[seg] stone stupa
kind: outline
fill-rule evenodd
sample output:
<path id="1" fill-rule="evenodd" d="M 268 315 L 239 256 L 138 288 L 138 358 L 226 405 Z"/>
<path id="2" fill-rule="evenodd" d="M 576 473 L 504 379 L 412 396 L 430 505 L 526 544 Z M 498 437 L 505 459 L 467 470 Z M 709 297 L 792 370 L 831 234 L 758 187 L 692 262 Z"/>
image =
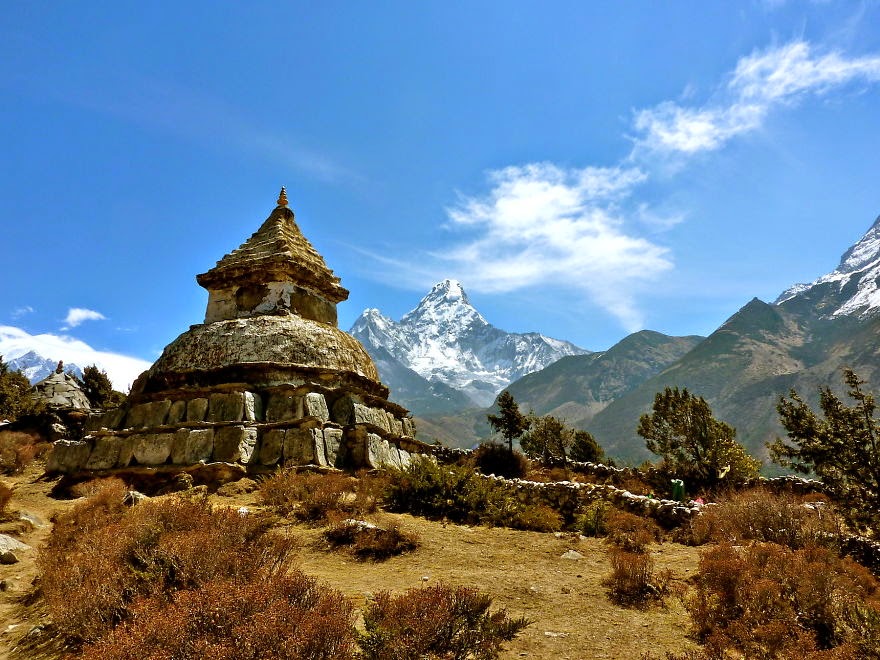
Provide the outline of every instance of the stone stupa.
<path id="1" fill-rule="evenodd" d="M 165 348 L 159 359 L 135 381 L 125 406 L 90 419 L 85 439 L 56 441 L 47 469 L 69 473 L 130 468 L 134 466 L 188 466 L 214 462 L 243 464 L 250 469 L 262 469 L 281 464 L 333 466 L 344 468 L 406 466 L 412 452 L 427 451 L 427 445 L 414 440 L 414 426 L 405 409 L 388 400 L 389 389 L 380 383 L 375 365 L 359 341 L 337 328 L 336 305 L 349 296 L 322 257 L 300 232 L 283 187 L 276 207 L 254 235 L 196 279 L 209 293 L 205 322 L 191 327 Z"/>

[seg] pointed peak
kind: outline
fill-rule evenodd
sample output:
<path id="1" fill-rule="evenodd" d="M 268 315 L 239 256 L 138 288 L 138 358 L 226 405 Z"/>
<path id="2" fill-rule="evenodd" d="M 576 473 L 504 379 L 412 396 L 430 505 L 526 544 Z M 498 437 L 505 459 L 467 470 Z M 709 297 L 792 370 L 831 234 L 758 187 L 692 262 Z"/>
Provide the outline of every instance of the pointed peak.
<path id="1" fill-rule="evenodd" d="M 455 302 L 460 301 L 465 304 L 470 304 L 468 297 L 459 281 L 452 279 L 445 279 L 434 285 L 424 300 L 442 300 L 448 302 Z"/>
<path id="2" fill-rule="evenodd" d="M 277 202 L 277 206 L 282 207 L 288 207 L 288 200 L 286 190 L 284 186 L 282 186 L 279 195 Z"/>

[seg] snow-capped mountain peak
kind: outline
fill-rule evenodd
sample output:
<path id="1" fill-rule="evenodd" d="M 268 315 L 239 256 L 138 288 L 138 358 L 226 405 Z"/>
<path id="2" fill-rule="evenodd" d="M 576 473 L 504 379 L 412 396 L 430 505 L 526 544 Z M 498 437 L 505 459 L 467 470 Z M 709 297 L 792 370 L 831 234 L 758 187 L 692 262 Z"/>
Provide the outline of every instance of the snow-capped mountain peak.
<path id="1" fill-rule="evenodd" d="M 795 284 L 780 295 L 775 304 L 795 304 L 800 301 L 808 302 L 823 318 L 830 318 L 844 316 L 855 316 L 861 318 L 869 318 L 880 314 L 880 230 L 880 217 L 878 217 L 864 236 L 844 253 L 837 268 L 833 271 L 808 284 Z"/>
<path id="2" fill-rule="evenodd" d="M 382 364 L 388 364 L 389 355 L 400 366 L 412 371 L 431 383 L 443 383 L 467 395 L 475 405 L 489 405 L 496 394 L 515 379 L 544 367 L 564 356 L 588 352 L 568 342 L 552 339 L 536 333 L 508 333 L 493 326 L 474 308 L 460 282 L 447 278 L 435 285 L 416 307 L 396 322 L 384 316 L 376 309 L 366 309 L 353 325 L 350 333 L 362 342 L 379 366 L 382 379 L 391 378 L 382 373 Z"/>

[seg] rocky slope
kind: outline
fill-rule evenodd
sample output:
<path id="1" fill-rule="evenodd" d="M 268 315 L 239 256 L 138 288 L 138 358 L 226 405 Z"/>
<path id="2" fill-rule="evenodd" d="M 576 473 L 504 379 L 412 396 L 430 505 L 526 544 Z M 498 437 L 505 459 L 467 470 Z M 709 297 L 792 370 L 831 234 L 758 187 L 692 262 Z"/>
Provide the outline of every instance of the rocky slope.
<path id="1" fill-rule="evenodd" d="M 717 416 L 737 428 L 739 440 L 755 455 L 766 459 L 766 443 L 783 434 L 775 408 L 780 396 L 795 388 L 811 405 L 817 403 L 819 387 L 828 386 L 843 395 L 842 368 L 853 368 L 868 384 L 869 391 L 880 392 L 880 295 L 876 289 L 880 274 L 880 218 L 859 241 L 845 252 L 837 269 L 809 284 L 791 287 L 771 305 L 754 298 L 699 345 L 663 371 L 609 404 L 586 425 L 612 453 L 636 461 L 650 457 L 635 430 L 640 415 L 650 409 L 654 394 L 668 386 L 685 387 L 706 398 Z"/>
<path id="2" fill-rule="evenodd" d="M 473 307 L 459 282 L 447 279 L 435 285 L 416 307 L 397 322 L 383 315 L 376 309 L 366 309 L 349 330 L 367 349 L 377 364 L 381 378 L 391 389 L 393 398 L 417 414 L 453 411 L 468 407 L 489 405 L 503 388 L 516 379 L 543 368 L 565 356 L 587 354 L 585 350 L 565 341 L 550 338 L 538 333 L 508 333 L 493 326 Z"/>

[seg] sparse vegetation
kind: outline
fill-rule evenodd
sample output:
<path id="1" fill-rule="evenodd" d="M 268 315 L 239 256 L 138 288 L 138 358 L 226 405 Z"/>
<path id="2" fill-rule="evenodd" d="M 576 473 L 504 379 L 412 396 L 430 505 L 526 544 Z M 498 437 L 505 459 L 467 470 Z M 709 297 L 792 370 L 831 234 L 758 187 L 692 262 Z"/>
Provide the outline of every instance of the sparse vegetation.
<path id="1" fill-rule="evenodd" d="M 176 497 L 142 503 L 128 510 L 122 504 L 122 491 L 117 483 L 107 485 L 57 520 L 55 529 L 39 555 L 38 564 L 42 574 L 41 588 L 55 623 L 64 635 L 75 641 L 95 642 L 121 622 L 130 621 L 140 599 L 156 599 L 162 603 L 175 591 L 196 589 L 218 580 L 246 581 L 266 578 L 277 573 L 293 550 L 291 539 L 268 533 L 271 523 L 265 516 L 241 515 L 233 509 L 213 509 L 206 501 Z"/>
<path id="2" fill-rule="evenodd" d="M 322 523 L 349 515 L 365 515 L 375 511 L 383 482 L 362 474 L 359 480 L 339 473 L 326 474 L 299 472 L 294 468 L 285 468 L 261 481 L 259 487 L 260 499 L 268 506 L 283 515 L 290 515 L 299 520 L 316 523 Z"/>
<path id="3" fill-rule="evenodd" d="M 9 474 L 19 474 L 36 458 L 46 453 L 52 445 L 43 441 L 38 437 L 27 433 L 16 431 L 0 431 L 0 473 Z"/>
<path id="4" fill-rule="evenodd" d="M 745 491 L 731 493 L 707 509 L 690 524 L 693 541 L 699 544 L 708 541 L 741 544 L 755 541 L 776 543 L 794 549 L 799 549 L 811 545 L 832 543 L 842 528 L 842 522 L 833 505 L 823 496 L 802 497 L 788 493 L 774 494 L 762 489 L 753 489 Z"/>
<path id="5" fill-rule="evenodd" d="M 415 658 L 464 660 L 468 658 L 487 660 L 498 657 L 503 642 L 510 641 L 530 623 L 524 618 L 510 618 L 504 609 L 489 613 L 491 598 L 472 589 L 438 584 L 410 590 L 400 596 L 381 591 L 368 605 L 364 613 L 365 630 L 359 641 L 365 660 L 410 660 Z"/>
<path id="6" fill-rule="evenodd" d="M 837 491 L 840 499 L 850 502 L 849 514 L 852 520 L 868 525 L 880 521 L 880 421 L 875 416 L 876 404 L 873 396 L 862 389 L 864 382 L 851 370 L 845 369 L 844 380 L 849 389 L 848 396 L 857 403 L 849 407 L 827 387 L 821 389 L 819 403 L 824 419 L 815 414 L 793 389 L 788 400 L 781 396 L 777 409 L 782 423 L 792 444 L 779 439 L 769 447 L 774 462 L 802 473 L 813 472 Z"/>

